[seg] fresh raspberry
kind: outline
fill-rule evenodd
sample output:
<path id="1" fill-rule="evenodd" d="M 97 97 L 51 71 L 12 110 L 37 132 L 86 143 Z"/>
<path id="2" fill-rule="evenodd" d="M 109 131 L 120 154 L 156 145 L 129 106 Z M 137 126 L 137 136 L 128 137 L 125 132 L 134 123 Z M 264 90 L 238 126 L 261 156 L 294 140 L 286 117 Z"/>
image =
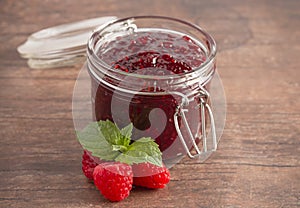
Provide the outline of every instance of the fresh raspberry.
<path id="1" fill-rule="evenodd" d="M 93 175 L 95 185 L 106 198 L 111 201 L 120 201 L 126 198 L 129 194 L 131 189 L 132 189 L 133 177 L 132 167 L 129 165 L 123 163 L 115 162 L 107 162 L 99 164 L 94 170 Z"/>
<path id="2" fill-rule="evenodd" d="M 93 180 L 93 173 L 94 169 L 99 163 L 99 162 L 96 158 L 92 156 L 85 150 L 84 151 L 84 152 L 82 156 L 82 170 L 84 174 L 88 179 Z"/>
<path id="3" fill-rule="evenodd" d="M 166 184 L 170 181 L 170 173 L 168 169 L 165 166 L 161 167 L 148 163 L 142 163 L 138 164 L 134 164 L 132 167 L 134 176 L 133 183 L 134 185 L 149 188 L 151 189 L 164 188 Z"/>

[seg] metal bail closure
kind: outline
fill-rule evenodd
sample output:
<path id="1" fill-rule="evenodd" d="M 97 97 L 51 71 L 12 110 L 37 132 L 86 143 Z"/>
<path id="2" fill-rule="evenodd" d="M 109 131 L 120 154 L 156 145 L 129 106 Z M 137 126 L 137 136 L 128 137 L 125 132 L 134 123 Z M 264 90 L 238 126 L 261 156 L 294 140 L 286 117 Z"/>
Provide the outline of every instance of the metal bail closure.
<path id="1" fill-rule="evenodd" d="M 209 104 L 210 96 L 209 92 L 200 85 L 199 84 L 200 89 L 199 94 L 199 107 L 201 115 L 202 148 L 199 149 L 196 139 L 193 134 L 190 128 L 187 120 L 185 114 L 189 109 L 183 109 L 184 105 L 188 105 L 187 99 L 184 100 L 181 105 L 177 106 L 177 109 L 174 115 L 174 122 L 176 130 L 181 141 L 189 157 L 193 159 L 198 158 L 203 155 L 207 153 L 212 151 L 216 151 L 217 147 L 216 129 L 213 114 L 211 108 Z M 188 137 L 187 141 L 183 136 L 179 126 L 179 122 L 178 120 L 180 116 L 182 118 L 183 124 L 187 131 Z M 210 123 L 210 127 L 209 131 L 206 131 L 206 111 L 209 118 Z M 208 150 L 208 138 L 211 138 L 212 147 Z M 193 149 L 197 152 L 193 154 L 191 151 Z M 193 148 L 189 147 L 190 142 Z M 211 137 L 208 136 L 210 131 Z"/>

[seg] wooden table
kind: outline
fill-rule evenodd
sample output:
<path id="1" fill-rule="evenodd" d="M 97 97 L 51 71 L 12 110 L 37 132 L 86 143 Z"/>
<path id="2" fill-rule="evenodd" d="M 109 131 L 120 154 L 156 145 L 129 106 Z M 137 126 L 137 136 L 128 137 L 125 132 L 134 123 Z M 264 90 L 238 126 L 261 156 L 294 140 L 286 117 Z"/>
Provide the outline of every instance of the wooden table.
<path id="1" fill-rule="evenodd" d="M 296 0 L 243 1 L 235 0 L 219 1 L 215 0 L 209 1 L 180 0 L 172 1 L 139 0 L 119 1 L 115 0 L 101 1 L 94 0 L 84 1 L 40 1 L 36 0 L 16 1 L 2 0 L 0 6 L 0 145 L 0 207 L 57 207 L 224 207 L 300 207 L 300 61 L 299 57 L 300 51 L 300 1 Z M 184 161 L 171 169 L 171 181 L 165 189 L 151 191 L 143 189 L 135 189 L 127 199 L 118 203 L 110 203 L 101 196 L 92 183 L 88 183 L 81 172 L 81 158 L 82 150 L 75 138 L 72 120 L 72 91 L 80 67 L 40 70 L 28 68 L 25 60 L 19 57 L 16 47 L 26 40 L 28 35 L 43 28 L 60 24 L 99 16 L 116 15 L 122 17 L 143 14 L 166 15 L 184 19 L 200 25 L 210 32 L 215 38 L 218 44 L 218 69 L 223 81 L 227 98 L 227 122 L 218 151 L 203 164 L 192 164 Z"/>

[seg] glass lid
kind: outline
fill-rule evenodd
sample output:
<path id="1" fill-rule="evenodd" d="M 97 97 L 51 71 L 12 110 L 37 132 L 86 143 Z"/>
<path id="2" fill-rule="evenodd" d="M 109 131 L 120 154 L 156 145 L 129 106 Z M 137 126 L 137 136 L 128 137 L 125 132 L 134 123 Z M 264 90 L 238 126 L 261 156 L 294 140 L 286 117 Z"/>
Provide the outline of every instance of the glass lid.
<path id="1" fill-rule="evenodd" d="M 28 59 L 28 65 L 32 68 L 54 68 L 59 67 L 76 65 L 78 63 L 83 63 L 85 60 L 86 46 L 88 39 L 92 33 L 95 28 L 107 23 L 116 19 L 116 17 L 112 16 L 106 16 L 108 17 L 103 17 L 88 19 L 82 21 L 65 24 L 60 25 L 44 29 L 34 33 L 29 36 L 26 42 L 19 46 L 17 49 L 20 55 L 24 58 Z"/>

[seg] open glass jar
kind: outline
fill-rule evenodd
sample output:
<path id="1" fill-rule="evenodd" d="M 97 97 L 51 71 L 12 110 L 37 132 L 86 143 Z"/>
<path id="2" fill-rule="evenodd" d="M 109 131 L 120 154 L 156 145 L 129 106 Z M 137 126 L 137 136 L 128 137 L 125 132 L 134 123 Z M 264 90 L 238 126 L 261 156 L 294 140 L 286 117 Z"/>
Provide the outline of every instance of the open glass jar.
<path id="1" fill-rule="evenodd" d="M 94 120 L 111 120 L 119 126 L 124 126 L 131 122 L 134 124 L 132 140 L 144 137 L 151 137 L 158 143 L 163 155 L 163 161 L 167 167 L 171 167 L 186 155 L 199 161 L 204 161 L 217 147 L 217 139 L 214 119 L 210 101 L 210 82 L 216 71 L 216 44 L 212 37 L 202 29 L 195 25 L 180 20 L 167 17 L 145 16 L 141 17 L 133 17 L 116 20 L 99 27 L 93 33 L 88 42 L 87 61 L 85 67 L 91 78 L 91 86 L 92 111 Z"/>
<path id="2" fill-rule="evenodd" d="M 184 21 L 168 17 L 144 16 L 120 19 L 112 16 L 94 18 L 47 28 L 32 34 L 28 37 L 27 41 L 17 48 L 21 56 L 28 59 L 28 65 L 32 68 L 51 68 L 81 65 L 86 61 L 78 75 L 73 93 L 72 112 L 77 138 L 84 149 L 82 160 L 82 170 L 87 178 L 93 179 L 93 170 L 96 165 L 105 161 L 121 161 L 115 157 L 131 158 L 133 163 L 149 162 L 161 166 L 161 153 L 157 147 L 161 149 L 164 164 L 169 168 L 179 161 L 186 155 L 193 159 L 185 162 L 201 162 L 207 159 L 216 148 L 225 124 L 226 110 L 226 102 L 222 82 L 216 69 L 216 44 L 212 37 L 202 29 L 197 26 Z M 143 151 L 135 146 L 141 142 L 141 137 L 150 137 L 155 140 L 158 145 L 148 138 L 149 143 L 143 144 Z M 153 175 L 153 171 L 135 171 L 135 177 Z M 102 129 L 103 123 L 113 125 L 115 129 L 106 127 Z M 116 122 L 117 127 L 108 121 Z M 131 126 L 133 131 L 131 136 Z"/>

